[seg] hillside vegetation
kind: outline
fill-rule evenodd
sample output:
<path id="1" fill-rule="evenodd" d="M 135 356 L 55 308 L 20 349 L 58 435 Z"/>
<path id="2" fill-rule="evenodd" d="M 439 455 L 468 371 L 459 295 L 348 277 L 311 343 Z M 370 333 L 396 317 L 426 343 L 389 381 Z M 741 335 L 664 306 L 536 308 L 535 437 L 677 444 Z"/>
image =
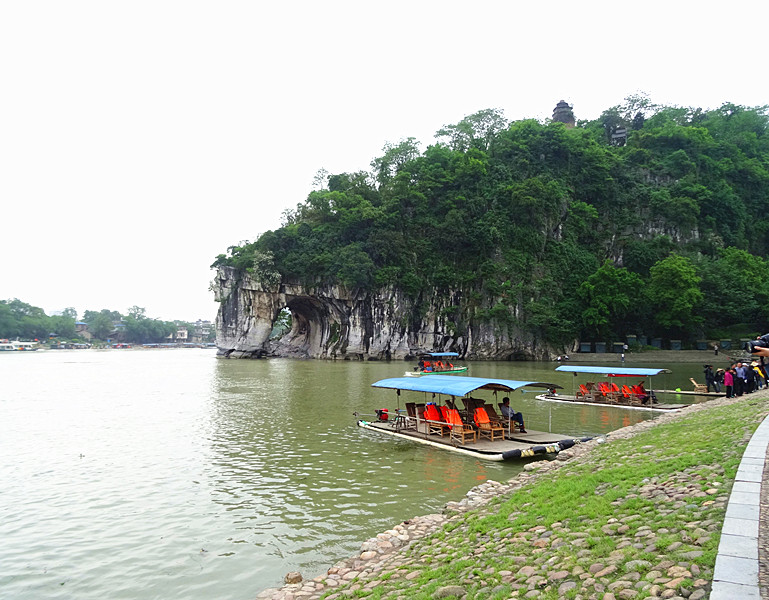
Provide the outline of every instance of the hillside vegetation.
<path id="1" fill-rule="evenodd" d="M 414 138 L 386 146 L 370 172 L 323 174 L 321 185 L 285 217 L 283 226 L 217 257 L 212 266 L 229 265 L 249 272 L 268 285 L 289 279 L 312 285 L 338 283 L 365 291 L 396 285 L 416 300 L 436 290 L 456 298 L 448 320 L 485 319 L 521 328 L 556 344 L 582 339 L 621 339 L 630 333 L 694 340 L 713 336 L 737 323 L 752 333 L 764 333 L 769 307 L 769 145 L 767 107 L 752 108 L 727 104 L 713 110 L 655 106 L 645 97 L 634 97 L 604 112 L 599 119 L 568 127 L 561 122 L 506 121 L 499 110 L 484 110 L 438 131 L 435 144 L 422 151 Z"/>

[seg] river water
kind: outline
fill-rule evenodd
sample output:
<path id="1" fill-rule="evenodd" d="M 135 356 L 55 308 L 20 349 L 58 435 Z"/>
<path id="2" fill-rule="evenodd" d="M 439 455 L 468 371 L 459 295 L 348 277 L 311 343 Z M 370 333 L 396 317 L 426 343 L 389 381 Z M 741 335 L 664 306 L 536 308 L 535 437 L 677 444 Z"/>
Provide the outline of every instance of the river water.
<path id="1" fill-rule="evenodd" d="M 506 480 L 520 471 L 523 463 L 502 464 L 465 457 L 357 428 L 354 411 L 371 414 L 378 407 L 396 407 L 395 391 L 371 388 L 373 381 L 402 375 L 408 363 L 302 361 L 285 359 L 242 361 L 216 359 L 212 350 L 187 349 L 0 352 L 0 599 L 133 599 L 248 600 L 267 587 L 280 586 L 285 573 L 297 570 L 312 578 L 342 558 L 355 554 L 364 540 L 410 517 L 437 511 L 449 500 L 459 500 L 469 489 L 487 479 Z M 512 407 L 525 413 L 527 428 L 581 435 L 602 434 L 652 416 L 646 411 L 543 403 L 517 391 L 512 397 Z M 571 391 L 573 376 L 554 372 L 555 363 L 472 363 L 469 375 L 554 382 Z M 700 364 L 636 365 L 672 368 L 673 374 L 656 377 L 655 387 L 692 389 L 687 377 L 702 379 Z"/>

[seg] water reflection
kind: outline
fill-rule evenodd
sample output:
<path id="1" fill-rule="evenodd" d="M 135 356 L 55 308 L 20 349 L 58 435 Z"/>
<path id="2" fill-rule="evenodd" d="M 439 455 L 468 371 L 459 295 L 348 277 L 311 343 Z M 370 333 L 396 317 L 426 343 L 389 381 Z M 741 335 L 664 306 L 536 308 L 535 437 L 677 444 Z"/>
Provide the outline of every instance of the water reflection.
<path id="1" fill-rule="evenodd" d="M 478 461 L 361 430 L 355 424 L 354 410 L 370 411 L 386 399 L 372 400 L 371 382 L 392 375 L 393 365 L 284 360 L 262 361 L 217 361 L 211 400 L 210 462 L 206 473 L 211 481 L 211 500 L 224 507 L 239 530 L 240 540 L 261 547 L 265 553 L 256 568 L 272 577 L 296 569 L 308 574 L 319 571 L 335 560 L 354 554 L 363 540 L 414 515 L 437 511 L 447 500 L 460 498 L 469 488 L 490 477 L 510 478 L 518 467 L 507 465 L 479 465 Z"/>
<path id="2" fill-rule="evenodd" d="M 211 482 L 211 500 L 225 508 L 239 534 L 234 542 L 255 545 L 264 552 L 256 568 L 266 577 L 296 569 L 308 574 L 318 572 L 339 558 L 354 554 L 363 540 L 409 517 L 439 510 L 447 501 L 459 499 L 468 489 L 488 479 L 507 480 L 522 468 L 521 463 L 501 464 L 460 456 L 357 428 L 353 412 L 372 413 L 377 407 L 395 407 L 397 397 L 392 391 L 370 388 L 373 381 L 402 374 L 402 364 L 304 361 L 281 359 L 256 361 L 217 361 L 211 398 L 210 461 L 206 470 Z M 569 435 L 592 435 L 608 432 L 650 417 L 650 413 L 595 406 L 574 406 L 543 402 L 520 392 L 512 399 L 516 409 L 524 412 L 529 428 L 556 431 Z M 552 370 L 526 364 L 526 374 L 510 373 L 519 363 L 488 363 L 471 368 L 475 374 L 509 378 L 545 380 Z M 495 403 L 502 398 L 491 397 L 487 399 Z"/>

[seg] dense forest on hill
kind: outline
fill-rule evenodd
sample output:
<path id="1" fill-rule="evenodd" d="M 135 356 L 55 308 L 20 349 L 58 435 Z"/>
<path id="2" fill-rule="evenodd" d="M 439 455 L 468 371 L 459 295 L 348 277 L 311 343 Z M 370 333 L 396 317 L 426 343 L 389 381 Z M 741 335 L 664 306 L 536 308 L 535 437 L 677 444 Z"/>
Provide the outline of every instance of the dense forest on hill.
<path id="1" fill-rule="evenodd" d="M 526 120 L 509 123 L 498 110 L 483 110 L 437 132 L 436 141 L 422 152 L 413 137 L 385 147 L 383 155 L 371 162 L 372 171 L 322 175 L 322 184 L 292 211 L 286 212 L 283 227 L 221 254 L 211 266 L 228 265 L 248 271 L 267 284 L 285 279 L 312 285 L 334 282 L 365 291 L 395 285 L 415 299 L 432 291 L 459 293 L 464 306 L 448 319 L 487 319 L 525 329 L 557 345 L 578 339 L 611 340 L 637 334 L 685 339 L 715 338 L 739 323 L 745 331 L 765 333 L 769 308 L 769 107 L 752 108 L 727 104 L 713 110 L 652 105 L 647 97 L 637 96 L 604 112 L 599 119 L 568 126 L 562 122 Z"/>

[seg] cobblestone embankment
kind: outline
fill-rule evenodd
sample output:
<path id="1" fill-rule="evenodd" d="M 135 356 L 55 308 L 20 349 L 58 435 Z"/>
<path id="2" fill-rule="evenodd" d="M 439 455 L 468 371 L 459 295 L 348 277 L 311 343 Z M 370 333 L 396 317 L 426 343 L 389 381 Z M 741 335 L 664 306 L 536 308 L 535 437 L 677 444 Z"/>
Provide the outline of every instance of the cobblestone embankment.
<path id="1" fill-rule="evenodd" d="M 400 598 L 418 594 L 433 598 L 464 598 L 471 587 L 477 597 L 490 597 L 503 586 L 512 591 L 510 598 L 573 598 L 577 600 L 631 600 L 637 597 L 700 600 L 708 596 L 713 569 L 702 566 L 703 545 L 719 536 L 731 484 L 723 481 L 723 468 L 717 464 L 702 464 L 665 477 L 646 478 L 627 496 L 617 501 L 614 515 L 567 526 L 559 522 L 506 533 L 502 539 L 486 536 L 474 537 L 469 530 L 468 512 L 494 514 L 499 504 L 494 502 L 548 474 L 557 475 L 562 466 L 590 460 L 591 451 L 600 443 L 631 438 L 638 433 L 692 413 L 737 403 L 740 399 L 719 398 L 613 432 L 605 439 L 594 440 L 559 453 L 557 460 L 529 463 L 521 474 L 506 483 L 488 481 L 470 490 L 462 500 L 446 504 L 443 513 L 412 518 L 362 543 L 360 554 L 338 563 L 322 575 L 306 581 L 297 573 L 288 573 L 285 587 L 265 590 L 255 597 L 260 600 L 303 600 L 351 598 L 384 584 L 389 591 L 382 598 Z M 457 566 L 456 584 L 434 589 L 425 584 L 422 573 L 443 562 Z M 594 553 L 596 529 L 610 541 L 613 551 L 606 556 Z M 447 525 L 469 541 L 457 553 L 456 536 L 430 536 Z M 635 497 L 643 500 L 647 507 L 637 514 L 626 509 Z M 648 524 L 663 518 L 675 524 L 669 528 L 653 528 Z M 507 566 L 500 571 L 493 556 L 505 554 Z M 749 395 L 762 400 L 769 398 L 769 390 Z M 638 453 L 651 453 L 653 448 L 646 446 L 637 448 Z M 627 561 L 629 550 L 643 558 Z M 734 442 L 744 447 L 749 438 Z"/>

